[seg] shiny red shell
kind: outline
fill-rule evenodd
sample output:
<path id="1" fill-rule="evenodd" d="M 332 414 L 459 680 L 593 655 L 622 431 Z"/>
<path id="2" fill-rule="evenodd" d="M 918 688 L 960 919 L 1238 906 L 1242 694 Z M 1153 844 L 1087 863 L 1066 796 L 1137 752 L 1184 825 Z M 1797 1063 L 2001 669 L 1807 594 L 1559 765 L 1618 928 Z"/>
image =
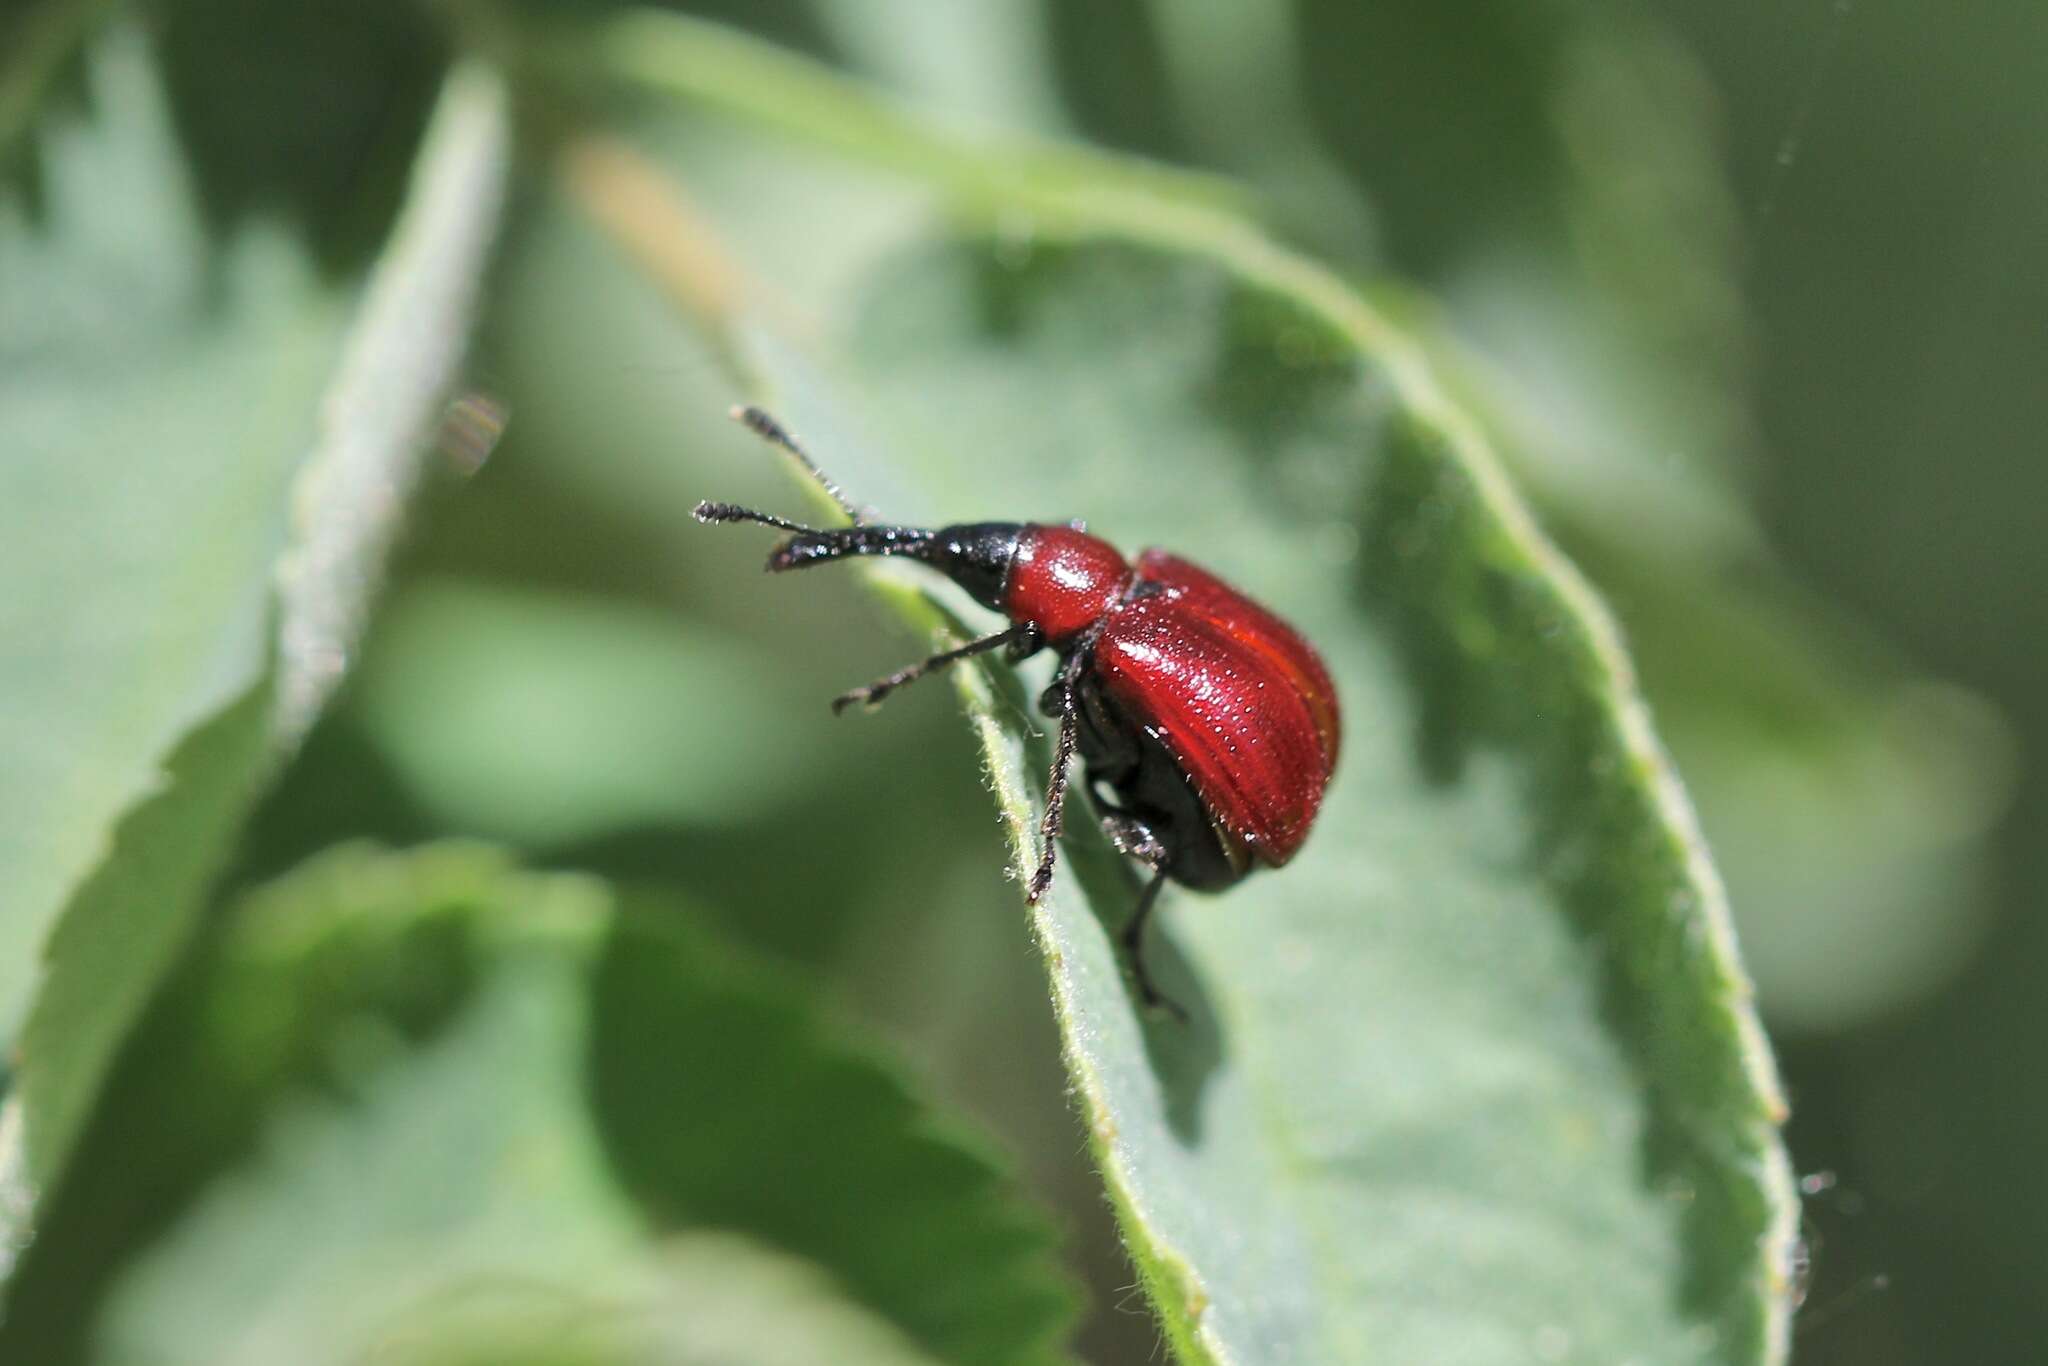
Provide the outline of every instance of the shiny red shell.
<path id="1" fill-rule="evenodd" d="M 1014 621 L 1035 623 L 1044 632 L 1048 642 L 1057 647 L 1102 619 L 1123 594 L 1131 579 L 1131 567 L 1111 544 L 1072 527 L 1031 525 L 1021 532 L 1002 610 Z"/>
<path id="2" fill-rule="evenodd" d="M 1314 822 L 1338 756 L 1342 732 L 1334 687 L 1321 658 L 1293 628 L 1222 580 L 1169 553 L 1147 549 L 1133 568 L 1107 543 L 1071 528 L 1032 527 L 1023 535 L 1003 607 L 1013 620 L 1037 622 L 1054 644 L 1102 621 L 1091 666 L 1109 695 L 1171 754 L 1217 825 L 1243 852 L 1271 866 L 1283 865 L 1299 850 Z"/>

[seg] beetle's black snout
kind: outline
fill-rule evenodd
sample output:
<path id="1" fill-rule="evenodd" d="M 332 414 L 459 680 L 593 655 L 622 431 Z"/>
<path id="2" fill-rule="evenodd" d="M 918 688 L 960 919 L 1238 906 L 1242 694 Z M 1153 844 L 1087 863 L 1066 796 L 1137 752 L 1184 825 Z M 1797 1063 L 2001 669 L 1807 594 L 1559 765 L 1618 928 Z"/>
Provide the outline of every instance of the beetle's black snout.
<path id="1" fill-rule="evenodd" d="M 931 542 L 919 557 L 956 582 L 982 605 L 994 611 L 1003 611 L 1010 575 L 1024 527 L 1016 523 L 988 522 L 947 526 L 933 532 Z"/>
<path id="2" fill-rule="evenodd" d="M 772 573 L 798 569 L 855 556 L 902 556 L 918 560 L 947 575 L 988 608 L 1000 612 L 1024 527 L 1014 523 L 959 524 L 935 530 L 891 525 L 865 525 L 827 530 L 799 528 L 769 520 L 768 524 L 798 531 L 771 551 L 767 567 Z M 721 505 L 708 504 L 698 512 L 703 520 L 766 519 Z"/>
<path id="3" fill-rule="evenodd" d="M 863 525 L 833 530 L 805 530 L 778 545 L 770 554 L 767 567 L 772 572 L 803 568 L 852 556 L 889 556 L 900 555 L 921 558 L 934 533 L 922 528 L 882 525 Z"/>

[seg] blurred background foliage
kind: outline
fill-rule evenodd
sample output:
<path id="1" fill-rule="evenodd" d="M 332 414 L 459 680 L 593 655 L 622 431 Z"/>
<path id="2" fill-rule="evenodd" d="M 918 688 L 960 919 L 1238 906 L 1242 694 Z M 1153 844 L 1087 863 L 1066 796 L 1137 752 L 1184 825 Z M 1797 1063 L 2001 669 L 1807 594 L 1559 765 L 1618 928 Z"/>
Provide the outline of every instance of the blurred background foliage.
<path id="1" fill-rule="evenodd" d="M 1953 7 L 1466 0 L 1237 6 L 1218 0 L 1001 0 L 950 8 L 891 0 L 692 5 L 974 125 L 1090 140 L 1235 179 L 1275 232 L 1350 272 L 1427 335 L 1468 399 L 1505 433 L 1544 520 L 1615 607 L 1723 870 L 1794 1103 L 1789 1142 L 1812 1181 L 1814 1280 L 1796 1355 L 1808 1362 L 2033 1361 L 2048 1325 L 2036 1288 L 2048 1215 L 2048 995 L 2048 929 L 2037 889 L 2048 881 L 2048 383 L 2048 9 L 2017 0 Z M 232 879 L 249 888 L 343 838 L 407 844 L 459 832 L 504 841 L 534 866 L 585 869 L 693 906 L 697 920 L 889 1039 L 928 1091 L 976 1116 L 1059 1219 L 1094 1303 L 1079 1341 L 1091 1360 L 1144 1360 L 1153 1342 L 1071 1124 L 1043 990 L 966 733 L 944 696 L 904 698 L 881 724 L 833 724 L 821 699 L 903 655 L 847 580 L 792 594 L 722 572 L 733 546 L 688 530 L 696 497 L 786 503 L 782 476 L 738 435 L 677 452 L 676 427 L 730 400 L 697 339 L 543 183 L 520 182 L 470 370 L 479 387 L 518 399 L 504 441 L 480 472 L 433 477 L 359 669 L 261 807 Z M 189 0 L 140 10 L 171 125 L 105 186 L 78 185 L 63 148 L 107 109 L 79 54 L 117 7 L 76 0 L 13 6 L 0 23 L 0 149 L 12 187 L 0 234 L 0 362 L 26 367 L 63 289 L 24 242 L 104 213 L 151 212 L 135 177 L 159 155 L 183 157 L 196 209 L 166 231 L 231 243 L 189 279 L 158 280 L 106 334 L 134 343 L 195 296 L 268 301 L 274 337 L 253 357 L 194 355 L 252 393 L 288 384 L 290 347 L 325 344 L 319 286 L 353 280 L 383 243 L 451 50 L 442 9 L 397 3 Z M 548 887 L 452 855 L 423 872 L 453 908 Z M 650 149 L 693 131 L 631 104 L 611 111 Z M 308 1118 L 307 1157 L 398 1137 L 339 1133 L 335 1116 Z M 250 1218 L 297 1218 L 257 1176 L 226 1194 Z M 615 1248 L 534 1270 L 570 1288 Z M 179 1294 L 176 1266 L 133 1292 L 140 1301 Z M 159 1086 L 212 1054 L 169 1057 Z M 565 20 L 588 8 L 559 0 L 529 13 Z"/>

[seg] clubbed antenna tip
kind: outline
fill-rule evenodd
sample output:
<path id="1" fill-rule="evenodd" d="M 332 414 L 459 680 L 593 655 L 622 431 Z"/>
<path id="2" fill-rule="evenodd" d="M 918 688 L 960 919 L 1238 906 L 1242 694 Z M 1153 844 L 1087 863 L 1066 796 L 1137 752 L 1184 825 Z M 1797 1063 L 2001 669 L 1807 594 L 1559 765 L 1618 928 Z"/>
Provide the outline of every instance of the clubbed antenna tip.
<path id="1" fill-rule="evenodd" d="M 751 405 L 735 405 L 729 409 L 728 416 L 746 427 L 757 435 L 778 444 L 785 444 L 790 441 L 787 433 L 766 411 Z"/>
<path id="2" fill-rule="evenodd" d="M 733 504 L 706 500 L 699 503 L 694 510 L 694 519 L 706 524 L 746 522 L 762 525 L 796 534 L 821 534 L 818 529 Z"/>
<path id="3" fill-rule="evenodd" d="M 764 410 L 751 405 L 737 405 L 729 410 L 729 416 L 743 425 L 756 435 L 787 452 L 839 507 L 853 525 L 862 525 L 868 520 L 865 514 L 848 499 L 839 485 L 822 470 L 790 432 Z"/>

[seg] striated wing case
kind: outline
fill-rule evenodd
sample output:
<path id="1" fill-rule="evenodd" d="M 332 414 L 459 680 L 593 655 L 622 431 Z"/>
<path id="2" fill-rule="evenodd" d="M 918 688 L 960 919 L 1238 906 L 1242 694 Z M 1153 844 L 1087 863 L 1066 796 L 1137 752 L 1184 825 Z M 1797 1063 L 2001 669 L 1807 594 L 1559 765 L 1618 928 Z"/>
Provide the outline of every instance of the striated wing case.
<path id="1" fill-rule="evenodd" d="M 1338 753 L 1341 734 L 1335 693 L 1326 668 L 1311 647 L 1287 624 L 1211 574 L 1165 552 L 1149 549 L 1137 561 L 1139 581 L 1159 585 L 1158 590 L 1114 609 L 1095 648 L 1096 666 L 1108 691 L 1166 745 L 1222 827 L 1254 856 L 1273 867 L 1286 863 L 1300 847 L 1314 821 Z"/>

